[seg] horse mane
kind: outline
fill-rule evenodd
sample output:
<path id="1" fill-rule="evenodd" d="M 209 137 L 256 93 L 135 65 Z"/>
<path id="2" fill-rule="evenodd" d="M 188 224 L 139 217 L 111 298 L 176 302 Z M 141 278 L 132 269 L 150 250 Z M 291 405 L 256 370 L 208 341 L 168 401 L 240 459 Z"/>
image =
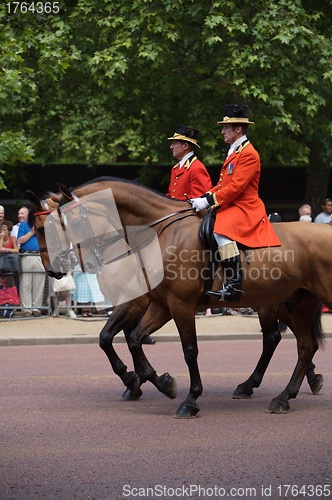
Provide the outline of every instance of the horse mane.
<path id="1" fill-rule="evenodd" d="M 165 194 L 158 191 L 150 187 L 144 185 L 136 181 L 132 180 L 124 179 L 119 177 L 109 176 L 101 176 L 90 180 L 89 180 L 78 186 L 74 188 L 71 187 L 70 190 L 74 190 L 99 182 L 111 181 L 116 182 L 120 182 L 125 184 L 129 184 L 134 186 L 142 188 L 161 197 L 165 199 L 166 196 Z M 170 198 L 167 197 L 166 199 L 171 201 L 173 202 L 184 201 Z"/>
<path id="2" fill-rule="evenodd" d="M 165 194 L 158 191 L 154 189 L 139 183 L 139 182 L 118 177 L 110 176 L 99 176 L 101 177 L 94 178 L 83 183 L 78 186 L 74 187 L 69 187 L 69 191 L 73 191 L 95 183 L 102 182 L 109 182 L 111 181 L 116 182 L 120 182 L 125 184 L 129 184 L 143 189 L 156 195 L 171 203 L 175 203 L 180 201 L 182 202 L 184 201 L 167 197 Z M 35 210 L 31 205 L 28 214 L 28 221 L 29 225 L 32 224 L 31 227 L 33 227 L 34 221 L 34 214 Z M 51 197 L 52 191 L 48 191 L 40 197 L 40 200 L 45 200 Z M 55 194 L 62 195 L 58 190 Z"/>
<path id="3" fill-rule="evenodd" d="M 33 228 L 34 224 L 34 214 L 35 210 L 32 206 L 29 208 L 27 221 L 30 228 Z"/>

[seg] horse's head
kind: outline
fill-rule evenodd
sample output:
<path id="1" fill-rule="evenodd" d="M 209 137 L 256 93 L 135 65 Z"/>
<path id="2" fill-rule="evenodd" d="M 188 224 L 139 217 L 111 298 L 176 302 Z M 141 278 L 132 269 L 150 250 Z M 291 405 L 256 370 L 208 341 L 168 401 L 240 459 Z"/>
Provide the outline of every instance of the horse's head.
<path id="1" fill-rule="evenodd" d="M 123 238 L 122 226 L 113 198 L 112 192 L 110 188 L 82 195 L 78 189 L 79 197 L 72 191 L 62 184 L 57 184 L 62 196 L 59 203 L 59 209 L 67 234 L 82 270 L 89 273 L 95 273 L 103 267 L 104 263 L 103 253 L 107 246 L 105 242 L 119 240 Z M 119 236 L 120 229 L 122 236 Z"/>
<path id="2" fill-rule="evenodd" d="M 84 186 L 71 191 L 62 185 L 58 185 L 62 197 L 59 204 L 59 210 L 69 239 L 76 254 L 82 270 L 89 273 L 98 273 L 98 281 L 104 295 L 110 298 L 113 304 L 123 303 L 145 294 L 159 284 L 164 276 L 162 258 L 157 233 L 153 228 L 142 224 L 129 225 L 123 226 L 119 211 L 122 215 L 123 204 L 118 208 L 115 202 L 116 196 L 113 192 L 113 187 L 104 186 L 96 190 Z"/>
<path id="3" fill-rule="evenodd" d="M 59 222 L 56 216 L 60 200 L 60 196 L 53 193 L 49 193 L 49 197 L 41 200 L 31 191 L 27 191 L 26 194 L 31 204 L 31 208 L 29 213 L 29 217 L 34 228 L 39 244 L 40 254 L 44 268 L 49 276 L 59 279 L 68 272 L 70 266 L 64 254 L 68 254 L 68 249 L 64 249 L 58 238 L 59 230 Z M 45 227 L 45 223 L 48 230 L 48 234 L 52 234 L 51 241 L 47 241 Z M 50 252 L 53 258 L 50 258 Z M 53 252 L 57 252 L 56 256 Z"/>

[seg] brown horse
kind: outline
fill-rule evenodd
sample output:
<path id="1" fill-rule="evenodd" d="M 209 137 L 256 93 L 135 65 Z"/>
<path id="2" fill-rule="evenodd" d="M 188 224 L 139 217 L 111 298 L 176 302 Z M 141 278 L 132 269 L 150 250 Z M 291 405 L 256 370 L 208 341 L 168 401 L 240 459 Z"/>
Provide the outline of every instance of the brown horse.
<path id="1" fill-rule="evenodd" d="M 103 190 L 111 187 L 123 225 L 152 224 L 159 220 L 158 225 L 159 239 L 163 253 L 165 274 L 163 282 L 148 294 L 152 300 L 144 317 L 132 336 L 130 343 L 131 352 L 138 361 L 135 366 L 141 381 L 149 380 L 154 381 L 156 374 L 139 351 L 139 342 L 142 336 L 150 333 L 173 317 L 178 327 L 191 378 L 190 394 L 177 410 L 177 416 L 189 418 L 196 415 L 199 409 L 196 400 L 201 393 L 202 389 L 197 362 L 197 344 L 194 319 L 198 303 L 204 291 L 204 278 L 202 271 L 206 266 L 206 257 L 201 243 L 197 237 L 197 229 L 201 219 L 195 215 L 176 224 L 169 224 L 168 215 L 176 207 L 178 212 L 185 210 L 185 203 L 171 201 L 141 186 L 117 180 L 106 180 L 93 182 L 75 190 L 75 194 L 80 197 L 92 192 L 100 192 L 100 205 L 92 217 L 96 217 L 95 224 L 107 224 L 107 214 L 103 213 Z M 282 247 L 277 249 L 260 249 L 251 252 L 250 259 L 243 259 L 244 292 L 240 305 L 247 306 L 268 307 L 272 300 L 277 304 L 282 303 L 280 318 L 293 329 L 297 338 L 299 359 L 291 380 L 286 389 L 270 403 L 269 411 L 278 412 L 288 411 L 288 399 L 296 396 L 306 371 L 322 337 L 317 311 L 320 302 L 331 303 L 328 287 L 331 280 L 323 280 L 320 272 L 314 280 L 314 275 L 324 263 L 328 266 L 328 252 L 319 254 L 319 266 L 309 266 L 302 248 L 304 237 L 297 223 L 279 224 L 276 230 L 283 243 Z M 252 377 L 238 387 L 235 396 L 248 395 L 260 382 L 257 369 Z M 320 248 L 321 232 L 310 228 L 311 234 L 306 231 L 307 246 Z M 72 200 L 72 194 L 63 188 L 64 201 Z M 275 347 L 278 342 L 278 329 L 274 323 L 275 339 Z M 187 258 L 195 252 L 195 259 Z M 262 370 L 263 362 L 256 365 Z M 245 385 L 245 390 L 240 389 Z"/>
<path id="2" fill-rule="evenodd" d="M 119 332 L 123 330 L 128 343 L 130 335 L 138 325 L 139 319 L 147 311 L 150 301 L 146 295 L 130 302 L 116 306 L 111 317 L 107 321 L 100 334 L 100 346 L 107 356 L 115 373 L 119 376 L 127 388 L 122 397 L 125 400 L 135 400 L 142 396 L 141 386 L 143 382 L 134 371 L 129 371 L 117 354 L 113 346 L 113 339 Z M 237 399 L 250 397 L 253 393 L 253 389 L 259 387 L 269 363 L 276 348 L 281 339 L 277 318 L 278 314 L 276 305 L 272 304 L 268 306 L 258 308 L 258 314 L 263 334 L 263 350 L 258 364 L 249 379 L 238 386 L 233 395 Z M 52 269 L 46 245 L 44 225 L 46 217 L 58 209 L 61 196 L 52 193 L 51 197 L 40 201 L 32 192 L 28 192 L 29 198 L 33 206 L 32 214 L 37 236 L 40 244 L 41 256 L 45 268 L 51 276 L 58 275 Z M 161 376 L 155 375 L 153 382 L 159 391 L 171 398 L 176 397 L 176 385 L 174 379 L 166 373 Z M 313 393 L 317 395 L 323 384 L 323 377 L 319 374 L 315 374 L 314 370 L 315 366 L 312 363 L 306 374 L 308 382 Z M 284 316 L 290 328 L 291 326 L 289 314 L 284 310 Z M 71 267 L 68 262 L 68 266 L 64 266 L 63 273 Z"/>

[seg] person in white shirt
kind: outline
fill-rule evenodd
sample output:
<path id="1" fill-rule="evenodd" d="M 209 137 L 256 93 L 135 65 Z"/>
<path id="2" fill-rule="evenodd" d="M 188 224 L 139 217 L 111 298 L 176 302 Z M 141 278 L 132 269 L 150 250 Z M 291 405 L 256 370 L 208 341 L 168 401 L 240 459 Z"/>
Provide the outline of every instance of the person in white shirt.
<path id="1" fill-rule="evenodd" d="M 0 223 L 3 222 L 5 215 L 5 210 L 3 206 L 1 204 L 0 207 Z"/>
<path id="2" fill-rule="evenodd" d="M 26 206 L 22 206 L 19 210 L 18 212 L 18 216 L 17 217 L 19 222 L 15 225 L 14 225 L 12 230 L 11 232 L 11 236 L 15 237 L 17 240 L 17 236 L 19 228 L 20 223 L 27 220 L 28 218 L 28 213 L 29 211 L 27 207 Z"/>
<path id="3" fill-rule="evenodd" d="M 308 204 L 304 204 L 300 206 L 298 211 L 299 215 L 299 221 L 304 222 L 312 222 L 312 209 L 310 205 Z"/>
<path id="4" fill-rule="evenodd" d="M 316 223 L 332 223 L 332 199 L 328 198 L 326 198 L 322 203 L 322 212 L 315 217 L 314 221 Z"/>

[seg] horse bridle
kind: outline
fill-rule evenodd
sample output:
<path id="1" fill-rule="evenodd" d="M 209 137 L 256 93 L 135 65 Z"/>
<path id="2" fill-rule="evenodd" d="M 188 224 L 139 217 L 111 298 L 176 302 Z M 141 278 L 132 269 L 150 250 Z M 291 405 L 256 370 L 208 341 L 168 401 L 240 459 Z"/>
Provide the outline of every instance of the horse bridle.
<path id="1" fill-rule="evenodd" d="M 87 230 L 88 234 L 92 234 L 92 227 L 87 212 L 92 210 L 95 214 L 105 216 L 103 213 L 85 206 L 75 193 L 71 192 L 74 203 L 70 207 L 61 209 L 59 203 L 57 210 L 59 222 L 65 234 L 66 240 L 68 245 L 68 249 L 62 249 L 56 254 L 56 258 L 61 266 L 68 271 L 73 268 L 75 264 L 70 264 L 70 254 L 73 250 L 69 248 L 72 244 L 68 238 L 66 231 L 66 225 L 63 217 L 63 213 L 72 209 L 78 207 L 80 211 L 80 218 Z M 119 234 L 111 237 L 100 243 L 95 242 L 91 247 L 91 251 L 93 254 L 99 267 L 106 265 L 124 258 L 149 244 L 154 239 L 150 236 L 136 245 L 132 247 L 126 252 L 106 262 L 104 260 L 101 254 L 102 250 L 124 238 L 129 247 L 128 238 L 128 234 L 124 228 L 123 234 Z M 136 229 L 131 235 L 144 231 L 147 227 L 151 228 L 178 215 L 187 214 L 170 221 L 156 233 L 159 237 L 161 233 L 175 222 L 179 221 L 191 216 L 196 216 L 192 208 L 188 208 L 177 211 L 162 217 L 146 225 L 142 228 Z M 53 212 L 48 205 L 46 200 L 41 200 L 45 210 L 35 212 L 33 216 L 44 215 L 48 215 Z M 58 236 L 57 230 L 55 228 L 54 233 L 59 246 L 61 242 Z M 80 261 L 83 262 L 81 251 L 80 244 L 76 244 L 80 253 Z M 42 247 L 39 252 L 48 252 L 47 247 Z M 56 224 L 58 220 L 54 219 L 50 224 Z"/>
<path id="2" fill-rule="evenodd" d="M 54 225 L 53 236 L 58 247 L 61 247 L 61 241 L 58 235 L 58 232 L 56 228 L 56 224 L 60 224 L 66 240 L 68 248 L 66 249 L 62 249 L 55 255 L 59 265 L 68 272 L 75 265 L 73 261 L 70 265 L 70 256 L 73 251 L 70 247 L 71 243 L 68 238 L 64 222 L 62 218 L 61 212 L 59 207 L 52 210 L 45 199 L 41 199 L 41 203 L 44 207 L 44 210 L 39 210 L 34 212 L 34 217 L 46 215 L 47 216 L 51 214 L 56 210 L 58 214 L 58 220 L 50 218 L 49 223 L 50 226 Z M 40 247 L 39 250 L 40 253 L 48 253 L 49 251 L 47 247 Z"/>

